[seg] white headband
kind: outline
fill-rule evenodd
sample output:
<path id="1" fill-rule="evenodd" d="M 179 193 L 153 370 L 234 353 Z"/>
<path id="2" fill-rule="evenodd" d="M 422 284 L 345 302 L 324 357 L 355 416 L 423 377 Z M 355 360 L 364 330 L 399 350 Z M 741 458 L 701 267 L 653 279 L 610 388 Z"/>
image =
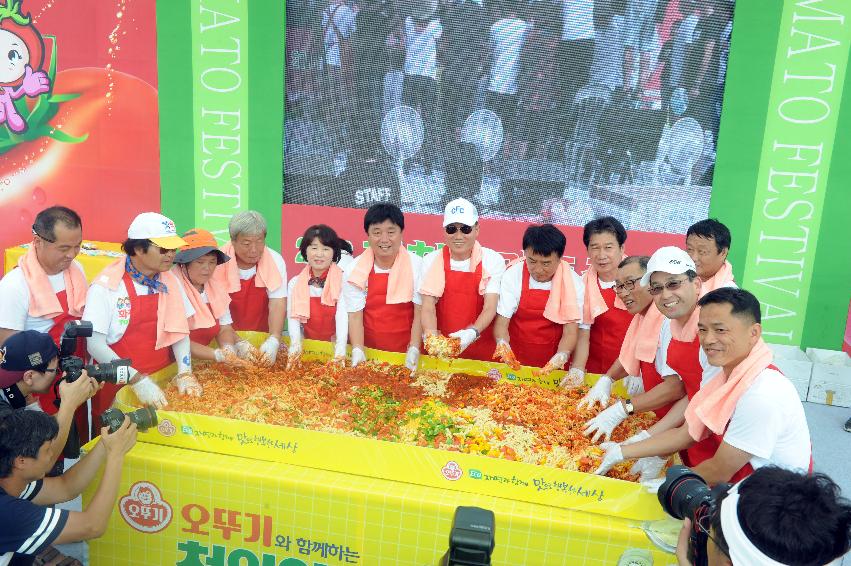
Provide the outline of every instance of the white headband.
<path id="1" fill-rule="evenodd" d="M 768 557 L 749 540 L 743 530 L 738 517 L 738 504 L 740 496 L 737 490 L 740 484 L 736 484 L 730 490 L 722 502 L 720 513 L 723 536 L 728 545 L 730 558 L 734 566 L 784 566 L 783 564 Z"/>

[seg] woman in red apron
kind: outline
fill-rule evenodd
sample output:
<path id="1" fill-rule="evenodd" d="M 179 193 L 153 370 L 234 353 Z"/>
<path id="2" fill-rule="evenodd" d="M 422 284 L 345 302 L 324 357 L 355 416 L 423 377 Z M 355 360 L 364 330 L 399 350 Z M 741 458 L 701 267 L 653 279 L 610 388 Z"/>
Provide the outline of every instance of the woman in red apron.
<path id="1" fill-rule="evenodd" d="M 180 278 L 195 313 L 189 322 L 192 358 L 222 362 L 236 362 L 237 358 L 235 344 L 239 338 L 233 329 L 229 306 L 231 302 L 230 296 L 220 280 L 212 278 L 216 267 L 230 260 L 229 256 L 219 250 L 214 236 L 206 230 L 195 228 L 186 232 L 182 237 L 187 243 L 175 257 L 174 262 L 177 266 L 173 272 Z M 210 346 L 214 339 L 217 343 L 217 349 Z"/>
<path id="2" fill-rule="evenodd" d="M 335 341 L 334 358 L 341 359 L 345 357 L 348 334 L 348 316 L 341 301 L 343 273 L 338 265 L 343 251 L 351 252 L 351 244 L 339 238 L 335 231 L 326 224 L 310 226 L 301 237 L 300 254 L 308 263 L 299 275 L 290 280 L 288 291 L 288 331 L 290 340 L 288 365 L 299 361 L 302 353 L 302 338 L 324 341 Z"/>

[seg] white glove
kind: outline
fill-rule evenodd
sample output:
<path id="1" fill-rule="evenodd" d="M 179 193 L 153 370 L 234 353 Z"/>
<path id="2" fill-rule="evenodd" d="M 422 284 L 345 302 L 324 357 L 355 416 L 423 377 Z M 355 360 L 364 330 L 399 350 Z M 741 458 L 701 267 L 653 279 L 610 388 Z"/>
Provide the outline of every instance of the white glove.
<path id="1" fill-rule="evenodd" d="M 199 397 L 203 394 L 203 389 L 200 383 L 194 375 L 190 373 L 182 373 L 174 377 L 173 382 L 178 389 L 178 393 L 181 395 L 186 395 Z"/>
<path id="2" fill-rule="evenodd" d="M 166 397 L 161 389 L 149 376 L 145 375 L 141 380 L 131 386 L 139 401 L 144 405 L 152 405 L 159 410 L 168 404 Z"/>
<path id="3" fill-rule="evenodd" d="M 261 345 L 259 350 L 269 364 L 274 364 L 277 356 L 280 345 L 279 340 L 273 336 L 269 336 Z"/>
<path id="4" fill-rule="evenodd" d="M 639 458 L 631 468 L 630 473 L 635 474 L 640 474 L 639 481 L 644 482 L 654 480 L 660 477 L 660 475 L 666 464 L 666 459 L 655 456 L 651 456 L 647 457 Z"/>
<path id="5" fill-rule="evenodd" d="M 639 376 L 627 376 L 624 380 L 624 385 L 627 391 L 628 395 L 635 396 L 639 394 L 644 393 L 644 386 L 642 378 Z"/>
<path id="6" fill-rule="evenodd" d="M 301 341 L 297 342 L 291 342 L 288 349 L 287 368 L 291 369 L 299 366 L 301 361 L 302 352 Z"/>
<path id="7" fill-rule="evenodd" d="M 335 344 L 334 355 L 334 359 L 344 359 L 346 356 L 346 342 L 343 342 Z"/>
<path id="8" fill-rule="evenodd" d="M 641 431 L 630 437 L 621 444 L 627 445 L 636 443 L 647 439 L 651 437 L 651 434 L 645 430 L 641 430 Z"/>
<path id="9" fill-rule="evenodd" d="M 239 358 L 236 348 L 233 344 L 228 344 L 214 350 L 214 358 L 216 362 L 223 363 L 231 363 Z"/>
<path id="10" fill-rule="evenodd" d="M 590 409 L 594 407 L 595 403 L 599 403 L 601 407 L 605 407 L 608 403 L 610 398 L 613 381 L 608 375 L 601 375 L 598 380 L 585 397 L 582 398 L 576 406 L 581 409 L 585 406 Z"/>
<path id="11" fill-rule="evenodd" d="M 414 346 L 409 346 L 406 355 L 405 362 L 405 366 L 412 372 L 416 371 L 419 361 L 420 355 L 420 351 L 418 347 Z"/>
<path id="12" fill-rule="evenodd" d="M 663 478 L 659 478 L 647 480 L 641 480 L 641 485 L 647 489 L 649 493 L 653 494 L 657 493 L 660 486 L 664 483 L 666 478 L 662 477 Z"/>
<path id="13" fill-rule="evenodd" d="M 247 340 L 240 340 L 233 346 L 236 352 L 238 357 L 242 359 L 246 359 L 251 356 L 252 352 L 256 352 L 256 348 Z"/>
<path id="14" fill-rule="evenodd" d="M 551 367 L 555 370 L 561 370 L 567 362 L 569 357 L 569 354 L 565 352 L 558 352 L 554 355 L 553 355 L 544 367 L 546 368 L 547 366 Z"/>
<path id="15" fill-rule="evenodd" d="M 461 353 L 474 342 L 477 338 L 477 334 L 475 330 L 471 328 L 466 328 L 449 334 L 448 337 L 452 338 L 456 338 L 460 339 L 460 347 Z"/>
<path id="16" fill-rule="evenodd" d="M 583 433 L 586 437 L 593 433 L 592 442 L 597 442 L 604 435 L 607 441 L 610 437 L 612 432 L 628 415 L 621 402 L 616 402 L 593 418 L 586 422 Z"/>
<path id="17" fill-rule="evenodd" d="M 580 386 L 584 381 L 585 371 L 575 367 L 572 367 L 561 381 L 558 387 L 567 388 L 574 388 Z"/>
<path id="18" fill-rule="evenodd" d="M 616 443 L 609 443 L 601 464 L 593 473 L 597 475 L 604 475 L 616 465 L 624 461 L 624 459 L 620 445 Z"/>
<path id="19" fill-rule="evenodd" d="M 365 352 L 361 348 L 357 347 L 353 347 L 351 353 L 351 367 L 357 367 L 361 363 L 365 362 L 366 360 Z"/>

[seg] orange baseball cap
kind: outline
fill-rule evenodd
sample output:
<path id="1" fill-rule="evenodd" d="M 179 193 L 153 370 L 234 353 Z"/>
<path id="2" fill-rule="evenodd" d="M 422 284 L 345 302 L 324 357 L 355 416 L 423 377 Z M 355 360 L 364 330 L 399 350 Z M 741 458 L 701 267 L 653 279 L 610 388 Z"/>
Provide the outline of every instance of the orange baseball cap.
<path id="1" fill-rule="evenodd" d="M 230 257 L 218 249 L 218 244 L 213 234 L 206 230 L 198 228 L 193 228 L 183 234 L 182 238 L 186 243 L 175 256 L 174 263 L 181 264 L 187 264 L 203 256 L 214 252 L 217 257 L 217 264 L 221 264 L 230 260 Z"/>

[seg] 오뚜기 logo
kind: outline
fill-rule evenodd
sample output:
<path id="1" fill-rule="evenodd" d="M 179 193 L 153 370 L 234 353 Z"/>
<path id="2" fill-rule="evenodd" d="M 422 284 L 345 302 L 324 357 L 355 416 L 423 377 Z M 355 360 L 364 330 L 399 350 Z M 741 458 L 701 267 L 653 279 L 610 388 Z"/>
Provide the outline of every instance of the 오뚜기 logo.
<path id="1" fill-rule="evenodd" d="M 121 498 L 119 502 L 120 514 L 131 527 L 141 532 L 148 533 L 156 533 L 162 531 L 170 524 L 172 517 L 172 506 L 164 500 L 158 487 L 149 482 L 141 481 L 132 485 L 129 494 Z"/>
<path id="2" fill-rule="evenodd" d="M 440 470 L 444 478 L 450 481 L 456 481 L 463 476 L 463 471 L 461 467 L 454 461 L 450 461 Z"/>

